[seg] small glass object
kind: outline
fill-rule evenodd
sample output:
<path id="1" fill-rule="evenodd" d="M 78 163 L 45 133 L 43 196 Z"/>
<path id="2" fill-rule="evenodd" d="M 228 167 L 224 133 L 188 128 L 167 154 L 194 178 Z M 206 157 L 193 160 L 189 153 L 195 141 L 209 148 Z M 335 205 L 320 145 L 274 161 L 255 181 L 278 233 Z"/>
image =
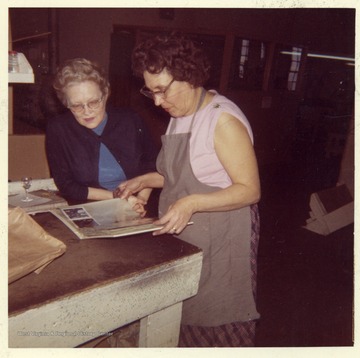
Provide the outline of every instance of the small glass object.
<path id="1" fill-rule="evenodd" d="M 29 202 L 33 200 L 32 198 L 29 198 L 28 194 L 28 190 L 30 189 L 32 182 L 32 178 L 30 177 L 24 177 L 20 180 L 22 180 L 23 186 L 25 190 L 25 198 L 22 199 L 22 201 L 27 202 Z"/>
<path id="2" fill-rule="evenodd" d="M 18 73 L 20 69 L 19 68 L 19 64 L 18 53 L 15 51 L 9 51 L 8 54 L 9 55 L 8 60 L 8 73 Z"/>

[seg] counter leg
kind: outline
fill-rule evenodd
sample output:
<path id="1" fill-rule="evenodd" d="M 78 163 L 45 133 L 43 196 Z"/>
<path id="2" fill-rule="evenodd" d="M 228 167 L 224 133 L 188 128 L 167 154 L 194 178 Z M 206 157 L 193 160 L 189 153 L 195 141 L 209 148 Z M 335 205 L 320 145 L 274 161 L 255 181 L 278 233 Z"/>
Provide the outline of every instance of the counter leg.
<path id="1" fill-rule="evenodd" d="M 182 307 L 182 301 L 176 304 L 161 310 L 141 319 L 140 324 L 139 343 L 139 347 L 177 347 L 179 338 Z"/>

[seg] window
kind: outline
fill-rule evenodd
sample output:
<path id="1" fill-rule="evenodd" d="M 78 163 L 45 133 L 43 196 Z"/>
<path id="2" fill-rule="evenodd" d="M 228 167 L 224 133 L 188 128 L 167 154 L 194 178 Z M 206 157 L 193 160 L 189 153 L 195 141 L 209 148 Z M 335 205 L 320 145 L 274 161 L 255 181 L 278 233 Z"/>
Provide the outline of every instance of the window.
<path id="1" fill-rule="evenodd" d="M 231 64 L 229 83 L 229 88 L 234 89 L 240 89 L 261 90 L 263 82 L 266 57 L 266 46 L 264 42 L 239 38 L 235 38 Z"/>
<path id="2" fill-rule="evenodd" d="M 274 88 L 291 92 L 298 90 L 299 76 L 300 67 L 303 53 L 303 49 L 299 47 L 294 46 L 290 47 L 278 46 L 276 53 L 276 63 L 274 79 Z"/>
<path id="3" fill-rule="evenodd" d="M 295 91 L 298 78 L 298 75 L 300 67 L 301 59 L 302 49 L 297 47 L 293 47 L 291 57 L 291 62 L 288 76 L 287 89 L 290 91 Z"/>

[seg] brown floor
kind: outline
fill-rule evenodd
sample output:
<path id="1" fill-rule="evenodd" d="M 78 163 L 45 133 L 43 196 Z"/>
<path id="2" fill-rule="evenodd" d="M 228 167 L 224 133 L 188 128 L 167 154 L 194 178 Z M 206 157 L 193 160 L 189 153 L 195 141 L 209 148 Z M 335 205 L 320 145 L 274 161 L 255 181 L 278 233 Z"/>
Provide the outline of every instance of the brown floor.
<path id="1" fill-rule="evenodd" d="M 301 168 L 281 165 L 260 169 L 262 181 L 262 198 L 259 205 L 261 217 L 261 233 L 258 260 L 258 291 L 257 304 L 261 317 L 257 326 L 256 347 L 304 347 L 353 346 L 352 324 L 353 298 L 353 224 L 345 227 L 327 236 L 318 235 L 301 227 L 309 216 L 309 198 L 311 193 L 331 184 L 326 170 L 322 173 L 326 180 L 322 179 L 320 173 L 315 182 L 312 177 L 311 170 L 306 174 Z M 127 337 L 116 342 L 120 346 L 132 346 Z M 100 342 L 99 347 L 109 346 L 109 342 Z"/>
<path id="2" fill-rule="evenodd" d="M 309 196 L 312 191 L 320 190 L 322 183 L 311 180 L 311 175 L 303 175 L 304 171 L 286 166 L 275 168 L 261 169 L 262 185 L 262 199 L 260 204 L 261 222 L 261 237 L 259 246 L 258 265 L 258 309 L 261 315 L 257 330 L 256 347 L 303 347 L 326 346 L 353 346 L 352 330 L 353 292 L 353 224 L 345 227 L 327 236 L 318 235 L 301 227 L 309 216 Z"/>

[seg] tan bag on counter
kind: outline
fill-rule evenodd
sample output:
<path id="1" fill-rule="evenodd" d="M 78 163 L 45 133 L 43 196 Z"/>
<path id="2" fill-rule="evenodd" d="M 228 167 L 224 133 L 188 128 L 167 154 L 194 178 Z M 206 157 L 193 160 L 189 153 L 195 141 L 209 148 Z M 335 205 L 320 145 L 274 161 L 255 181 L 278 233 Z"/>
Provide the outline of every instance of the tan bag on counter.
<path id="1" fill-rule="evenodd" d="M 8 284 L 34 271 L 38 273 L 46 266 L 50 263 L 57 257 L 63 254 L 66 250 L 66 244 L 50 235 L 23 210 L 19 207 L 9 209 L 8 220 Z"/>

